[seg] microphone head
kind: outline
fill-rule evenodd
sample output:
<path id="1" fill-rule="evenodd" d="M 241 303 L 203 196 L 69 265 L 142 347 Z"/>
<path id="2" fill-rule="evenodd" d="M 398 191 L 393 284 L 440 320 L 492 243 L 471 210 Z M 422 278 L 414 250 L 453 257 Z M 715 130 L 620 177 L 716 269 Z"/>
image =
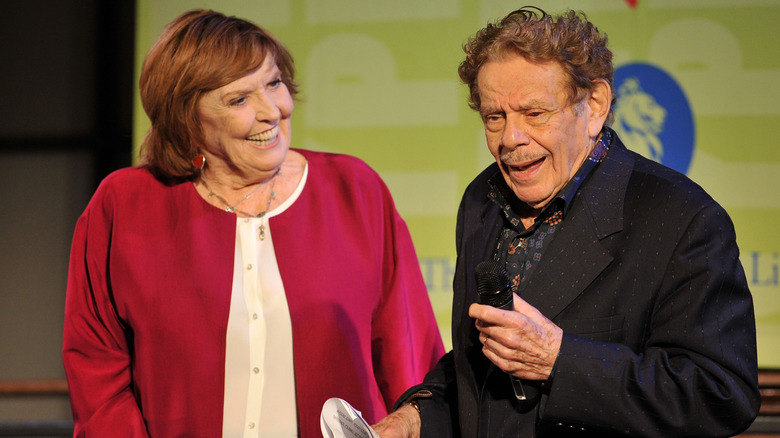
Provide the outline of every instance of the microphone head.
<path id="1" fill-rule="evenodd" d="M 509 280 L 503 263 L 492 260 L 487 260 L 478 264 L 475 269 L 478 296 L 480 304 L 486 304 L 495 307 L 506 308 L 507 304 L 511 306 L 513 297 L 509 284 Z"/>

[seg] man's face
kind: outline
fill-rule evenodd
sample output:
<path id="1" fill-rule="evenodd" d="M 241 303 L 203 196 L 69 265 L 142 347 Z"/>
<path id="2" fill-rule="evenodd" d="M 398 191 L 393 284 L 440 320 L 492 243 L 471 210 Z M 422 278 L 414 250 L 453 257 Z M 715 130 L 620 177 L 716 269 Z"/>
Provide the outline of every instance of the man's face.
<path id="1" fill-rule="evenodd" d="M 570 104 L 564 72 L 556 62 L 535 64 L 518 55 L 510 55 L 501 60 L 487 62 L 479 71 L 477 82 L 481 103 L 480 111 L 485 128 L 488 148 L 497 161 L 506 182 L 512 191 L 531 210 L 520 214 L 534 218 L 557 194 L 573 176 L 589 153 L 603 124 L 603 119 L 594 116 L 590 96 L 576 103 Z"/>

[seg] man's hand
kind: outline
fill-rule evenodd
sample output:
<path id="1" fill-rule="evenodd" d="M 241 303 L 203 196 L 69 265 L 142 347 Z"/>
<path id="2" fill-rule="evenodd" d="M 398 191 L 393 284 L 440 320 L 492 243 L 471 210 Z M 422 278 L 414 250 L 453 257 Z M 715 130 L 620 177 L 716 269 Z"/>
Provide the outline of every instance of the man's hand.
<path id="1" fill-rule="evenodd" d="M 530 380 L 545 380 L 550 376 L 561 346 L 563 333 L 562 329 L 549 320 L 536 309 L 514 294 L 514 311 L 501 310 L 487 305 L 472 304 L 469 309 L 469 316 L 476 319 L 476 327 L 481 332 L 479 338 L 483 345 L 483 352 L 487 358 L 503 371 L 519 378 Z"/>
<path id="2" fill-rule="evenodd" d="M 387 416 L 378 423 L 371 427 L 383 438 L 420 438 L 421 420 L 418 411 L 410 405 L 406 404 Z"/>

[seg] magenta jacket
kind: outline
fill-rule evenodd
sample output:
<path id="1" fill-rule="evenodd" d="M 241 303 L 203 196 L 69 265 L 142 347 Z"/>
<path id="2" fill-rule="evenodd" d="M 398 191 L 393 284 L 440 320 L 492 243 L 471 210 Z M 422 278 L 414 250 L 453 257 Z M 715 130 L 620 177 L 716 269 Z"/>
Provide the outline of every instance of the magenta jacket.
<path id="1" fill-rule="evenodd" d="M 225 338 L 232 285 L 236 216 L 208 205 L 190 183 L 167 186 L 154 179 L 145 168 L 129 168 L 115 172 L 103 181 L 77 224 L 72 245 L 65 315 L 63 356 L 77 436 L 215 437 L 221 434 L 224 385 Z M 299 198 L 289 209 L 269 221 L 292 320 L 299 430 L 302 437 L 320 437 L 319 416 L 323 403 L 332 396 L 350 401 L 372 423 L 382 418 L 405 388 L 420 382 L 444 351 L 408 229 L 395 209 L 390 193 L 377 174 L 357 158 L 299 150 L 309 161 L 308 180 Z"/>

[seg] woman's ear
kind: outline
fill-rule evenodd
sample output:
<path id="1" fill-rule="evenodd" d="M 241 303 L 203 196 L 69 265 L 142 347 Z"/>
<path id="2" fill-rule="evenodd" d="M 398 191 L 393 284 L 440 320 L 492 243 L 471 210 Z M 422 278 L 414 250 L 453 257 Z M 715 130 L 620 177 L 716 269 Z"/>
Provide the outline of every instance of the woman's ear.
<path id="1" fill-rule="evenodd" d="M 588 99 L 589 114 L 588 119 L 588 130 L 589 134 L 592 138 L 596 138 L 601 131 L 605 123 L 611 107 L 612 95 L 612 91 L 607 81 L 603 79 L 599 79 L 593 82 L 595 83 Z"/>

